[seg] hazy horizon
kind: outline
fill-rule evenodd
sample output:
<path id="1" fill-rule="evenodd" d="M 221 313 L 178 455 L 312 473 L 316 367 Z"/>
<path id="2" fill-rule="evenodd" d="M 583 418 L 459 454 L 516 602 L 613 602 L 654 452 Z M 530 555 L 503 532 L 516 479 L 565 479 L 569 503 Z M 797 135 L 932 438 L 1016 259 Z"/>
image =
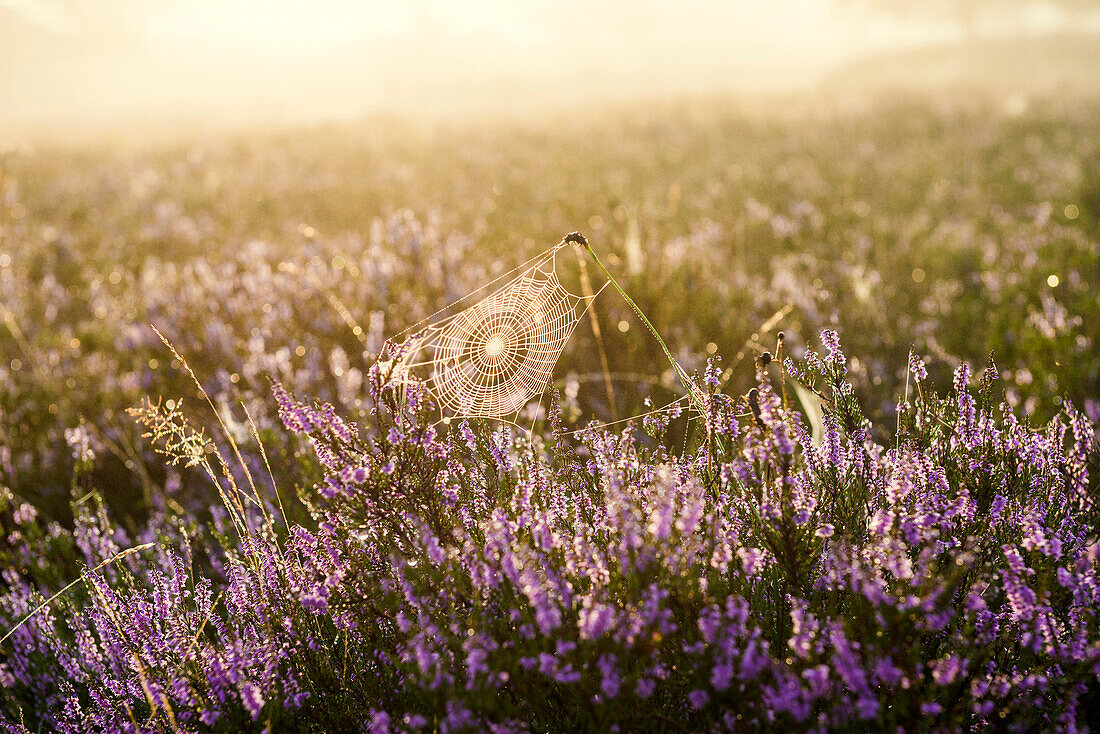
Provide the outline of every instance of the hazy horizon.
<path id="1" fill-rule="evenodd" d="M 398 5 L 329 0 L 308 4 L 278 0 L 267 3 L 166 0 L 106 0 L 93 4 L 67 0 L 0 0 L 0 123 L 5 128 L 23 130 L 101 128 L 133 120 L 226 123 L 302 123 L 389 112 L 435 118 L 473 110 L 506 113 L 593 99 L 616 102 L 643 96 L 722 92 L 793 93 L 814 87 L 833 70 L 870 55 L 953 42 L 967 32 L 952 15 L 933 12 L 901 16 L 871 9 L 872 3 L 801 0 L 760 6 L 703 1 L 644 0 L 626 5 L 614 1 L 433 3 L 422 0 Z M 1100 30 L 1100 17 L 1089 5 L 1075 14 L 1059 3 L 1023 3 L 1006 12 L 981 14 L 977 28 L 982 37 Z"/>

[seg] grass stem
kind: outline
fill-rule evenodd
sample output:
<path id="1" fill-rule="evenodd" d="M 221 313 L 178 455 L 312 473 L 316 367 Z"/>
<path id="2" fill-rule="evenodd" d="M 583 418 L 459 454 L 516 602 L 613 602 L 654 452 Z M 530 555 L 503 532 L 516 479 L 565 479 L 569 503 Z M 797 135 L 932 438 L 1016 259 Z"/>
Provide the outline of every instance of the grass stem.
<path id="1" fill-rule="evenodd" d="M 622 287 L 603 263 L 595 252 L 588 240 L 578 233 L 574 233 L 565 239 L 583 245 L 616 290 L 623 298 L 657 341 L 685 390 L 690 397 L 696 408 L 702 412 L 706 409 L 698 388 L 678 363 L 665 342 L 656 329 L 637 304 Z"/>

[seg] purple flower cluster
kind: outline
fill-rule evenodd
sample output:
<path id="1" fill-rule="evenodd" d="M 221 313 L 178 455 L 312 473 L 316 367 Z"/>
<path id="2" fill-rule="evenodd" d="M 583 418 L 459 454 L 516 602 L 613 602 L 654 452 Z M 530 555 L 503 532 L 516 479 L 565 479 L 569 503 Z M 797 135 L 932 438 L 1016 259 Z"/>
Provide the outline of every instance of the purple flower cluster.
<path id="1" fill-rule="evenodd" d="M 54 528 L 6 494 L 2 614 L 6 629 L 27 618 L 2 645 L 0 715 L 7 730 L 138 731 L 293 727 L 377 731 L 769 730 L 1080 730 L 1100 700 L 1100 542 L 1096 528 L 1097 434 L 1088 417 L 1073 408 L 1038 431 L 986 397 L 997 377 L 988 369 L 972 390 L 969 367 L 960 367 L 950 393 L 941 397 L 923 375 L 920 394 L 904 407 L 893 442 L 879 445 L 855 401 L 838 336 L 824 333 L 825 357 L 811 354 L 798 375 L 826 407 L 818 441 L 761 365 L 751 409 L 716 392 L 713 366 L 700 384 L 709 401 L 694 440 L 679 454 L 634 430 L 586 429 L 575 441 L 456 421 L 443 431 L 430 424 L 434 408 L 423 388 L 375 369 L 365 378 L 372 405 L 358 426 L 329 406 L 301 402 L 275 383 L 278 413 L 314 466 L 316 481 L 296 488 L 310 520 L 277 521 L 264 496 L 205 521 L 163 514 L 137 535 L 116 527 L 97 501 L 75 496 L 79 519 L 75 533 Z M 31 613 L 65 579 L 45 554 L 83 560 L 86 569 L 76 590 Z"/>

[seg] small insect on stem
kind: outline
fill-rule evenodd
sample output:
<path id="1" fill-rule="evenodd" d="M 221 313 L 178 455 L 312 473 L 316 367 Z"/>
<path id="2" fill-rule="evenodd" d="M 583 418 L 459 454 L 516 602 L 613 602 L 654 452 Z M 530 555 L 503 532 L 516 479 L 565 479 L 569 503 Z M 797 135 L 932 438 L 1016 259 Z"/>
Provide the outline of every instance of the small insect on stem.
<path id="1" fill-rule="evenodd" d="M 753 415 L 755 421 L 759 428 L 765 428 L 765 424 L 762 418 L 762 413 L 759 401 L 759 390 L 754 387 L 747 394 L 746 398 L 750 409 Z"/>

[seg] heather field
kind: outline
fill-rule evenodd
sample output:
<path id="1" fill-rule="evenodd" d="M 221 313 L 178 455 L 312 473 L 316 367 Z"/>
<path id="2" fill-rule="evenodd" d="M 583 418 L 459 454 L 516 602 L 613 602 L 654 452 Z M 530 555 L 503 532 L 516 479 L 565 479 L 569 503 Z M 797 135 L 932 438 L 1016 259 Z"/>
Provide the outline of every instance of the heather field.
<path id="1" fill-rule="evenodd" d="M 0 727 L 9 732 L 344 731 L 1079 731 L 1100 727 L 1100 444 L 1100 100 L 961 95 L 757 105 L 705 99 L 548 115 L 536 121 L 418 124 L 392 119 L 198 136 L 1 144 L 0 180 Z M 437 312 L 579 230 L 592 247 L 564 246 L 554 264 L 564 290 L 583 296 L 616 279 L 600 292 L 563 347 L 546 390 L 516 411 L 516 424 L 466 416 L 442 403 L 438 386 L 404 376 L 399 342 Z"/>

